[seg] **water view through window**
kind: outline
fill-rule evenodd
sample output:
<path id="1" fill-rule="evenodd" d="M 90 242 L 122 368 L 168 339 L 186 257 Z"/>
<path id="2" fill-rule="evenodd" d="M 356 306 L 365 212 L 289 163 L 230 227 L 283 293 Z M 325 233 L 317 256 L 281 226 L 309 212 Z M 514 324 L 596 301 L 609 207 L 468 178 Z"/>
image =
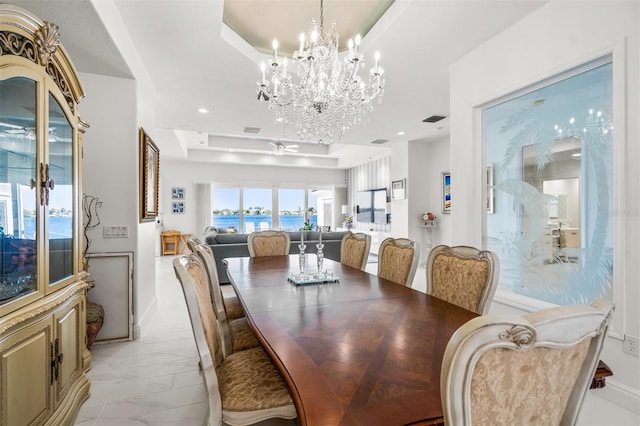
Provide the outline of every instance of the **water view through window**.
<path id="1" fill-rule="evenodd" d="M 310 211 L 305 209 L 305 189 L 277 189 L 277 208 L 273 203 L 273 193 L 271 189 L 257 188 L 213 188 L 212 195 L 212 222 L 213 226 L 230 230 L 234 232 L 251 232 L 255 230 L 275 229 L 292 230 L 297 230 L 303 227 L 306 219 L 315 229 L 317 225 L 317 209 L 310 195 L 307 204 Z M 274 207 L 278 213 L 277 217 L 274 221 Z"/>

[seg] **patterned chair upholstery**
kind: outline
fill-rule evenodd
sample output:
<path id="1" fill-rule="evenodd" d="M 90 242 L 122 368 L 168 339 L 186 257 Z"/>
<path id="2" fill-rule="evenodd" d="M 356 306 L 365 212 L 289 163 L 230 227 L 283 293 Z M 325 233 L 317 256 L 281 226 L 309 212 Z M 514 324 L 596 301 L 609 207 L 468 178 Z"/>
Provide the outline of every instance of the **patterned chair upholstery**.
<path id="1" fill-rule="evenodd" d="M 288 232 L 280 231 L 268 230 L 266 231 L 256 231 L 249 234 L 247 241 L 249 253 L 251 257 L 262 256 L 267 256 L 288 255 L 290 250 L 290 238 Z"/>
<path id="2" fill-rule="evenodd" d="M 212 300 L 214 312 L 218 325 L 221 336 L 222 346 L 222 353 L 225 358 L 233 353 L 253 348 L 259 347 L 260 344 L 248 323 L 245 317 L 230 320 L 227 316 L 224 300 L 218 279 L 214 256 L 209 246 L 204 244 L 194 245 L 195 254 L 203 264 L 210 291 L 210 300 Z"/>
<path id="3" fill-rule="evenodd" d="M 412 286 L 418 263 L 420 251 L 418 243 L 414 241 L 404 238 L 388 238 L 382 241 L 378 254 L 378 276 L 388 280 L 408 287 Z"/>
<path id="4" fill-rule="evenodd" d="M 215 425 L 227 424 L 234 425 L 248 425 L 272 418 L 296 419 L 296 411 L 289 390 L 276 369 L 263 349 L 259 347 L 239 352 L 223 357 L 219 337 L 215 324 L 215 315 L 204 265 L 198 256 L 192 254 L 174 259 L 173 264 L 176 275 L 182 286 L 198 351 L 208 397 L 209 411 L 206 425 Z"/>
<path id="5" fill-rule="evenodd" d="M 229 296 L 225 297 L 221 290 L 223 303 L 227 318 L 230 321 L 240 318 L 244 317 L 244 311 L 237 297 L 238 296 Z M 187 247 L 191 253 L 196 253 L 196 246 L 202 244 L 200 240 L 196 237 L 192 237 L 187 240 Z M 213 255 L 212 251 L 211 253 L 212 257 Z M 216 275 L 217 277 L 217 270 Z"/>
<path id="6" fill-rule="evenodd" d="M 469 321 L 455 332 L 446 348 L 441 369 L 441 397 L 445 424 L 450 425 L 575 425 L 587 389 L 593 379 L 614 305 L 606 301 L 597 301 L 591 305 L 574 305 L 551 308 L 520 317 L 503 317 L 482 316 Z"/>
<path id="7" fill-rule="evenodd" d="M 498 283 L 499 273 L 499 261 L 495 253 L 466 246 L 459 246 L 451 247 L 444 245 L 439 245 L 432 249 L 427 260 L 427 294 L 434 296 L 479 314 L 487 313 Z"/>
<path id="8" fill-rule="evenodd" d="M 366 266 L 371 244 L 371 237 L 369 234 L 361 233 L 352 233 L 350 232 L 345 234 L 342 239 L 340 256 L 340 260 L 342 264 L 364 271 Z"/>

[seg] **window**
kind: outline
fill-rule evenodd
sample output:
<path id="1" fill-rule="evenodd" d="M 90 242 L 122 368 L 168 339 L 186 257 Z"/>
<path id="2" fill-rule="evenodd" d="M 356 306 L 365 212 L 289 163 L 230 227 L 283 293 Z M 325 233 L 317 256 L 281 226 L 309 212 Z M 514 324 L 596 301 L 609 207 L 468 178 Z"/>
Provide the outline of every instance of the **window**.
<path id="1" fill-rule="evenodd" d="M 613 97 L 612 66 L 611 59 L 607 57 L 567 73 L 545 84 L 482 111 L 483 138 L 487 161 L 494 171 L 494 211 L 486 216 L 486 240 L 487 248 L 499 254 L 501 266 L 499 289 L 554 304 L 589 303 L 599 298 L 612 299 L 613 255 L 613 138 L 612 107 Z"/>
<path id="2" fill-rule="evenodd" d="M 279 220 L 280 228 L 284 230 L 298 230 L 304 225 L 305 215 L 305 190 L 301 189 L 279 189 L 278 193 L 279 215 Z"/>
<path id="3" fill-rule="evenodd" d="M 274 192 L 271 188 L 233 188 L 213 187 L 212 192 L 212 225 L 219 228 L 232 229 L 236 232 L 248 233 L 257 230 L 273 229 L 296 230 L 302 228 L 306 220 L 315 228 L 319 225 L 330 225 L 331 221 L 332 190 L 313 190 L 282 188 L 278 189 Z M 317 209 L 320 203 L 325 213 L 320 214 Z M 273 216 L 274 209 L 278 214 Z"/>
<path id="4" fill-rule="evenodd" d="M 245 233 L 249 233 L 255 230 L 265 230 L 272 229 L 272 189 L 243 189 L 243 211 L 244 227 Z"/>
<path id="5" fill-rule="evenodd" d="M 232 230 L 237 230 L 241 229 L 240 224 L 240 189 L 236 188 L 213 188 L 212 197 L 212 203 L 214 205 L 212 223 L 214 227 Z"/>

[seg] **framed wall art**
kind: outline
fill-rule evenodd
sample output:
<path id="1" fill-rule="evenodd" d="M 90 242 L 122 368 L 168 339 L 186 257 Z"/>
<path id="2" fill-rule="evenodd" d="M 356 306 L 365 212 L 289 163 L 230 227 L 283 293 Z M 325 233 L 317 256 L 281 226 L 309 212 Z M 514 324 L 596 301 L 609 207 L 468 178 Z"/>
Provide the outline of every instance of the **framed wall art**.
<path id="1" fill-rule="evenodd" d="M 442 172 L 442 213 L 451 213 L 451 177 L 450 172 Z"/>
<path id="2" fill-rule="evenodd" d="M 394 200 L 405 199 L 406 197 L 405 189 L 406 183 L 406 179 L 402 179 L 400 180 L 392 181 L 392 187 L 391 192 L 393 201 Z"/>
<path id="3" fill-rule="evenodd" d="M 172 199 L 177 200 L 183 200 L 185 195 L 185 188 L 177 187 L 173 187 L 172 190 Z"/>
<path id="4" fill-rule="evenodd" d="M 140 154 L 139 186 L 140 194 L 140 222 L 153 221 L 158 214 L 159 202 L 159 149 L 142 127 L 139 132 Z"/>
<path id="5" fill-rule="evenodd" d="M 185 213 L 185 206 L 184 202 L 178 201 L 174 202 L 172 202 L 172 213 L 177 214 L 181 214 Z"/>

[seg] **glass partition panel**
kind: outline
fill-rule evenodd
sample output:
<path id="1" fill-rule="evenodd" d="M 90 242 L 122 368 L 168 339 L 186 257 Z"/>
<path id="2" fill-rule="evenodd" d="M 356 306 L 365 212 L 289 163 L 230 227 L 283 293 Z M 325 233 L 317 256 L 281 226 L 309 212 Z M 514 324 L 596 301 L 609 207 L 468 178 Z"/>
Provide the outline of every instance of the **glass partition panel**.
<path id="1" fill-rule="evenodd" d="M 486 214 L 486 247 L 499 255 L 501 265 L 499 289 L 555 304 L 589 303 L 598 298 L 610 299 L 613 273 L 613 227 L 611 213 L 613 200 L 612 119 L 612 65 L 608 57 L 558 77 L 547 84 L 484 110 L 482 116 L 483 136 L 487 161 L 493 169 L 493 214 Z"/>
<path id="2" fill-rule="evenodd" d="M 30 79 L 19 77 L 0 81 L 0 271 L 0 306 L 24 295 L 36 291 L 36 264 L 37 249 L 36 240 L 37 191 L 32 184 L 36 179 L 36 82 Z"/>
<path id="3" fill-rule="evenodd" d="M 49 152 L 48 179 L 53 182 L 53 188 L 49 191 L 47 211 L 47 230 L 49 253 L 49 281 L 51 285 L 73 274 L 73 261 L 74 257 L 73 248 L 73 190 L 73 130 L 60 106 L 54 97 L 50 93 L 49 100 L 47 143 Z"/>

